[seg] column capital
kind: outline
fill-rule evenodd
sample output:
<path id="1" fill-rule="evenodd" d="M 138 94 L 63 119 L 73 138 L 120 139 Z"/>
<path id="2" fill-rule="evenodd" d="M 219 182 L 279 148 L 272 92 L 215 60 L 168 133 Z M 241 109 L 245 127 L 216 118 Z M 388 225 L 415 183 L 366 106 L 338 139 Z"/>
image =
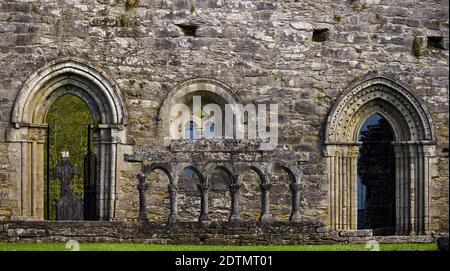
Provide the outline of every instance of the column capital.
<path id="1" fill-rule="evenodd" d="M 290 183 L 289 186 L 292 192 L 295 193 L 299 191 L 300 191 L 301 185 L 297 183 Z"/>
<path id="2" fill-rule="evenodd" d="M 44 143 L 46 139 L 44 138 L 46 137 L 47 125 L 40 125 L 36 124 L 32 125 L 31 124 L 27 126 L 23 126 L 19 128 L 12 128 L 6 129 L 6 142 L 33 142 Z"/>
<path id="3" fill-rule="evenodd" d="M 178 187 L 177 185 L 173 184 L 169 184 L 168 187 L 168 191 L 169 193 L 176 192 L 177 192 L 179 188 Z"/>
<path id="4" fill-rule="evenodd" d="M 144 192 L 148 190 L 148 183 L 146 183 L 146 175 L 142 173 L 139 173 L 138 175 L 139 183 L 137 185 L 137 189 L 140 191 L 144 191 Z"/>
<path id="5" fill-rule="evenodd" d="M 200 184 L 196 184 L 196 185 L 198 189 L 202 194 L 206 193 L 211 189 L 211 185 L 207 183 L 202 183 Z"/>
<path id="6" fill-rule="evenodd" d="M 259 185 L 261 190 L 264 192 L 269 191 L 270 191 L 270 190 L 272 186 L 272 184 L 270 183 L 263 183 Z"/>
<path id="7" fill-rule="evenodd" d="M 242 185 L 235 183 L 231 183 L 233 184 L 229 184 L 228 187 L 230 191 L 230 192 L 235 193 L 236 193 L 240 190 L 241 186 Z"/>
<path id="8" fill-rule="evenodd" d="M 327 157 L 343 156 L 356 157 L 358 156 L 359 148 L 361 144 L 361 142 L 326 142 L 326 144 L 323 153 L 324 156 Z"/>

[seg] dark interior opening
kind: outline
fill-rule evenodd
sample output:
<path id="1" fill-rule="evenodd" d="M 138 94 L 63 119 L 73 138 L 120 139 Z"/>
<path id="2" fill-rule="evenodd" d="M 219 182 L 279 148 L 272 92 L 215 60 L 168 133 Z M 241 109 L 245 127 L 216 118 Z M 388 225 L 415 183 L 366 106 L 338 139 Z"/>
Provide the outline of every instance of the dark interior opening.
<path id="1" fill-rule="evenodd" d="M 360 147 L 358 162 L 358 229 L 372 229 L 374 235 L 391 235 L 395 234 L 395 162 L 392 144 L 394 137 L 392 130 L 387 120 L 379 114 L 372 114 L 364 123 L 360 131 L 359 139 L 362 143 Z"/>
<path id="2" fill-rule="evenodd" d="M 317 29 L 313 30 L 313 35 L 312 40 L 315 42 L 323 42 L 327 40 L 328 38 L 329 33 L 329 29 Z"/>
<path id="3" fill-rule="evenodd" d="M 196 36 L 196 32 L 198 28 L 198 26 L 196 25 L 181 24 L 177 24 L 178 27 L 183 31 L 184 35 L 189 36 Z"/>
<path id="4" fill-rule="evenodd" d="M 443 38 L 439 36 L 431 36 L 427 37 L 427 47 L 431 49 L 444 49 L 443 44 Z"/>

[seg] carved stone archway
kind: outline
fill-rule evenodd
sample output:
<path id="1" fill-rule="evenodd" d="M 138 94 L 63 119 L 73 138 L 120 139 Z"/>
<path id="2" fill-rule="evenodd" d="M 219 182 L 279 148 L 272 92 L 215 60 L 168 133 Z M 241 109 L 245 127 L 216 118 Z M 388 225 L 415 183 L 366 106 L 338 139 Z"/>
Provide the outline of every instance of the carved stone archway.
<path id="1" fill-rule="evenodd" d="M 389 121 L 393 130 L 395 138 L 394 144 L 396 179 L 396 235 L 416 235 L 429 234 L 429 186 L 431 178 L 435 173 L 435 153 L 434 132 L 430 115 L 422 101 L 404 86 L 384 77 L 376 77 L 364 81 L 345 91 L 335 103 L 328 117 L 325 133 L 325 153 L 330 188 L 329 193 L 329 225 L 336 230 L 357 230 L 357 161 L 359 146 L 357 139 L 357 134 L 366 118 L 375 113 L 379 113 Z"/>
<path id="2" fill-rule="evenodd" d="M 32 74 L 18 93 L 12 112 L 12 122 L 14 127 L 8 130 L 6 135 L 11 157 L 15 157 L 17 166 L 17 188 L 19 201 L 17 215 L 17 219 L 43 219 L 44 211 L 43 193 L 44 181 L 43 169 L 44 161 L 44 148 L 46 127 L 45 118 L 48 110 L 56 99 L 68 93 L 78 96 L 88 105 L 98 126 L 98 130 L 94 136 L 94 151 L 99 159 L 99 165 L 97 174 L 99 187 L 98 202 L 98 211 L 100 219 L 110 219 L 114 217 L 115 209 L 117 173 L 117 160 L 121 152 L 120 145 L 126 143 L 126 133 L 127 115 L 124 101 L 116 84 L 104 73 L 94 68 L 89 64 L 81 60 L 72 58 L 64 58 L 50 63 Z"/>

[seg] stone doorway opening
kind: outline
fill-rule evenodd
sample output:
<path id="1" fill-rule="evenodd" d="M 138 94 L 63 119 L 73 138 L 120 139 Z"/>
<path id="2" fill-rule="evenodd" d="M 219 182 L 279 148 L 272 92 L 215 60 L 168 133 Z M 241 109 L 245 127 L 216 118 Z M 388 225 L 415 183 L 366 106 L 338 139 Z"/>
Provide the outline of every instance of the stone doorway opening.
<path id="1" fill-rule="evenodd" d="M 392 129 L 388 121 L 382 115 L 375 113 L 368 117 L 363 124 L 358 135 L 358 140 L 362 143 L 359 148 L 358 163 L 357 191 L 358 205 L 358 229 L 372 229 L 374 235 L 393 235 L 395 232 L 395 162 L 392 142 L 395 141 Z"/>
<path id="2" fill-rule="evenodd" d="M 16 207 L 13 211 L 18 219 L 45 220 L 44 189 L 45 183 L 44 158 L 46 135 L 48 127 L 46 120 L 47 113 L 57 99 L 67 94 L 74 95 L 83 101 L 89 109 L 93 118 L 97 124 L 92 132 L 94 153 L 98 156 L 96 178 L 98 191 L 96 201 L 98 213 L 98 220 L 110 220 L 116 217 L 119 171 L 122 154 L 129 149 L 126 130 L 127 114 L 124 102 L 117 85 L 103 72 L 92 67 L 92 65 L 81 60 L 72 58 L 64 58 L 49 63 L 31 75 L 17 95 L 11 117 L 12 127 L 6 131 L 6 137 L 11 149 L 11 155 L 16 157 L 17 170 L 13 173 L 17 179 L 17 192 L 20 198 Z"/>
<path id="3" fill-rule="evenodd" d="M 96 181 L 97 156 L 94 152 L 94 141 L 95 125 L 93 116 L 91 111 L 84 101 L 75 95 L 71 94 L 65 94 L 55 100 L 47 112 L 45 120 L 47 127 L 44 154 L 44 172 L 45 176 L 44 189 L 44 219 L 49 220 L 97 220 L 97 179 Z M 61 169 L 63 159 L 67 162 L 70 167 L 76 170 L 69 181 L 69 186 L 72 191 L 74 196 L 71 204 L 62 199 L 65 187 L 57 176 L 55 170 Z M 61 157 L 64 151 L 65 158 Z M 63 211 L 65 215 L 61 215 Z"/>

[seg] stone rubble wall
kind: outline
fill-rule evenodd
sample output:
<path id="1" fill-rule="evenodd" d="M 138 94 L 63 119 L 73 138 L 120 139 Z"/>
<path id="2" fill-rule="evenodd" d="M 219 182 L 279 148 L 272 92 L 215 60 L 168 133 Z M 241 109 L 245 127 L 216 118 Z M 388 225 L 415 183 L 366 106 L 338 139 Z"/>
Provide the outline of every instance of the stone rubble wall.
<path id="1" fill-rule="evenodd" d="M 281 222 L 268 224 L 254 223 L 250 222 L 237 224 L 223 223 L 212 223 L 208 225 L 188 222 L 182 222 L 169 226 L 159 223 L 113 222 L 33 222 L 0 222 L 0 241 L 5 242 L 19 241 L 26 242 L 65 242 L 72 240 L 79 242 L 129 242 L 159 244 L 196 244 L 219 245 L 283 245 L 306 244 L 365 243 L 370 240 L 375 240 L 381 243 L 427 243 L 434 242 L 435 238 L 431 236 L 371 236 L 371 230 L 340 232 L 331 232 L 317 223 L 309 221 L 297 223 L 285 223 Z"/>
<path id="2" fill-rule="evenodd" d="M 405 0 L 304 1 L 192 0 L 140 0 L 127 8 L 123 0 L 71 0 L 23 1 L 0 1 L 0 125 L 0 220 L 18 217 L 20 196 L 17 187 L 19 161 L 12 146 L 5 141 L 5 131 L 13 126 L 10 117 L 14 102 L 21 87 L 31 74 L 51 61 L 66 57 L 76 57 L 87 61 L 113 79 L 125 99 L 128 111 L 127 140 L 132 147 L 127 146 L 125 154 L 119 149 L 119 159 L 138 150 L 163 145 L 163 140 L 158 128 L 157 114 L 161 104 L 169 91 L 186 80 L 199 77 L 214 78 L 228 85 L 244 103 L 279 103 L 279 146 L 289 150 L 307 152 L 310 160 L 302 169 L 300 212 L 303 217 L 326 221 L 328 217 L 328 182 L 323 154 L 323 131 L 330 108 L 344 89 L 366 78 L 377 75 L 385 76 L 405 85 L 424 101 L 431 114 L 437 140 L 438 176 L 431 181 L 430 192 L 431 223 L 433 232 L 448 232 L 449 181 L 448 153 L 443 150 L 448 147 L 448 70 L 448 1 L 434 0 L 413 1 Z M 118 160 L 119 172 L 117 187 L 116 220 L 136 220 L 138 212 L 137 173 L 140 169 L 139 165 Z M 328 29 L 325 42 L 313 40 L 314 30 Z M 442 37 L 442 49 L 432 48 L 428 42 L 429 37 Z M 181 25 L 198 26 L 194 37 L 184 33 Z M 419 45 L 420 54 L 414 53 L 413 44 Z M 156 217 L 161 220 L 165 219 L 158 211 Z M 152 202 L 165 202 L 164 197 Z"/>

